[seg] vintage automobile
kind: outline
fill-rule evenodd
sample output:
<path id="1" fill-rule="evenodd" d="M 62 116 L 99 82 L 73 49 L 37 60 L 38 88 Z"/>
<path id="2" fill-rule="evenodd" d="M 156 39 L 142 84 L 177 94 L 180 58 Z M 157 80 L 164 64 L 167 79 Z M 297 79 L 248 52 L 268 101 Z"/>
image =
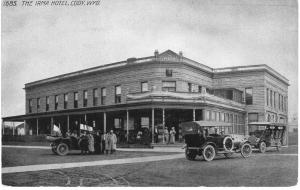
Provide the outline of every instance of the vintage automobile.
<path id="1" fill-rule="evenodd" d="M 80 150 L 80 147 L 78 142 L 78 138 L 71 136 L 67 137 L 57 136 L 47 136 L 47 140 L 51 142 L 51 144 L 50 145 L 53 153 L 62 156 L 64 156 L 68 154 L 70 150 Z"/>
<path id="2" fill-rule="evenodd" d="M 267 147 L 275 147 L 278 151 L 281 149 L 282 145 L 286 145 L 286 132 L 287 132 L 286 128 L 286 124 L 281 123 L 261 122 L 253 122 L 249 123 L 249 135 L 250 135 L 248 139 L 251 145 L 259 149 L 260 152 L 263 153 L 267 150 Z"/>
<path id="3" fill-rule="evenodd" d="M 223 154 L 227 158 L 231 156 L 236 152 L 240 152 L 243 157 L 245 158 L 250 156 L 252 152 L 252 148 L 249 142 L 245 136 L 241 135 L 232 135 L 224 134 L 225 130 L 219 130 L 226 127 L 228 128 L 232 128 L 231 124 L 223 122 L 207 121 L 193 121 L 191 122 L 185 122 L 180 124 L 185 141 L 186 144 L 185 149 L 185 155 L 188 160 L 194 160 L 198 154 L 203 156 L 204 160 L 211 161 L 215 158 L 216 154 Z"/>

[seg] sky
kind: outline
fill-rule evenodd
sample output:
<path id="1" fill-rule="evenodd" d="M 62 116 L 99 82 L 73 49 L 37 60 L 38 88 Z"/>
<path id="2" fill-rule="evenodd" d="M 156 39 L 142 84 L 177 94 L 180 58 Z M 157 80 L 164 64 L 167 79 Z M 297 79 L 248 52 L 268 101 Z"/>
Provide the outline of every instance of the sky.
<path id="1" fill-rule="evenodd" d="M 21 7 L 2 7 L 1 18 L 1 54 L 1 112 L 2 117 L 7 116 L 20 115 L 25 113 L 25 97 L 24 84 L 30 82 L 70 72 L 124 60 L 130 57 L 139 57 L 152 56 L 156 48 L 160 52 L 170 49 L 176 52 L 182 51 L 184 56 L 213 68 L 244 65 L 263 64 L 268 65 L 289 79 L 289 115 L 297 114 L 298 106 L 298 19 L 298 6 L 296 0 L 143 0 L 101 0 L 100 6 L 56 7 Z"/>

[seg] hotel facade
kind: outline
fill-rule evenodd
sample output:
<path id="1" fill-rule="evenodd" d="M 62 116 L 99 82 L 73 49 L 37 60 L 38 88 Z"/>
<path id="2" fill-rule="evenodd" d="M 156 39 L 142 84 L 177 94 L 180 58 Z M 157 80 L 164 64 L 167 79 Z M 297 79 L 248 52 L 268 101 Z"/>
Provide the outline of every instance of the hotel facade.
<path id="1" fill-rule="evenodd" d="M 105 132 L 114 128 L 120 142 L 134 143 L 137 132 L 141 130 L 148 129 L 152 143 L 164 143 L 163 130 L 175 127 L 177 142 L 182 140 L 181 131 L 179 124 L 186 121 L 201 120 L 207 120 L 227 122 L 232 124 L 232 129 L 227 132 L 239 134 L 249 134 L 248 123 L 258 121 L 287 123 L 288 103 L 288 92 L 289 80 L 267 65 L 257 65 L 221 68 L 211 68 L 183 56 L 181 52 L 177 53 L 169 50 L 162 53 L 155 51 L 153 56 L 141 58 L 130 58 L 125 61 L 118 62 L 49 78 L 25 84 L 26 102 L 26 114 L 2 118 L 3 122 L 12 121 L 25 122 L 25 135 L 39 135 L 50 134 L 54 125 L 60 126 L 62 132 L 79 130 L 80 123 Z M 159 129 L 159 137 L 158 141 L 154 139 L 154 127 Z"/>

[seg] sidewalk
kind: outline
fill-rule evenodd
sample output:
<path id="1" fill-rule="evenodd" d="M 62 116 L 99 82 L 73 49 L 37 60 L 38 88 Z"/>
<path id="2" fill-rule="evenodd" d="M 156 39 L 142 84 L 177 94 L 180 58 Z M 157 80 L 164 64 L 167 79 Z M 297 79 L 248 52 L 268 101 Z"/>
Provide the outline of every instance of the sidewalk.
<path id="1" fill-rule="evenodd" d="M 118 148 L 117 151 L 124 151 L 141 152 L 185 152 L 183 151 L 185 150 L 180 147 L 153 147 L 155 148 L 150 149 L 152 148 Z M 2 145 L 3 148 L 23 148 L 40 149 L 51 149 L 51 147 L 49 146 L 28 146 L 10 145 Z"/>

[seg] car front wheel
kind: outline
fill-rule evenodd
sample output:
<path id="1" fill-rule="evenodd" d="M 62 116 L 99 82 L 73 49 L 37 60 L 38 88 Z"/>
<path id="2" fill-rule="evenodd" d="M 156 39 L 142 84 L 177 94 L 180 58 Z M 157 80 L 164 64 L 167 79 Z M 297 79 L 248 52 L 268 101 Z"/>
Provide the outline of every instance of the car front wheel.
<path id="1" fill-rule="evenodd" d="M 57 147 L 56 149 L 56 153 L 61 156 L 64 156 L 68 154 L 69 150 L 69 149 L 68 145 L 64 143 L 60 143 Z"/>
<path id="2" fill-rule="evenodd" d="M 195 160 L 195 159 L 197 155 L 197 154 L 196 150 L 192 150 L 187 148 L 186 147 L 185 152 L 186 159 L 191 160 Z"/>
<path id="3" fill-rule="evenodd" d="M 241 155 L 245 158 L 250 157 L 250 156 L 252 152 L 252 148 L 250 144 L 248 143 L 246 143 L 242 145 L 241 150 Z"/>
<path id="4" fill-rule="evenodd" d="M 215 148 L 211 145 L 206 145 L 203 150 L 202 153 L 203 158 L 207 161 L 212 161 L 214 158 L 216 154 Z"/>
<path id="5" fill-rule="evenodd" d="M 266 143 L 264 142 L 260 142 L 259 146 L 259 150 L 261 153 L 265 153 L 266 151 Z"/>

